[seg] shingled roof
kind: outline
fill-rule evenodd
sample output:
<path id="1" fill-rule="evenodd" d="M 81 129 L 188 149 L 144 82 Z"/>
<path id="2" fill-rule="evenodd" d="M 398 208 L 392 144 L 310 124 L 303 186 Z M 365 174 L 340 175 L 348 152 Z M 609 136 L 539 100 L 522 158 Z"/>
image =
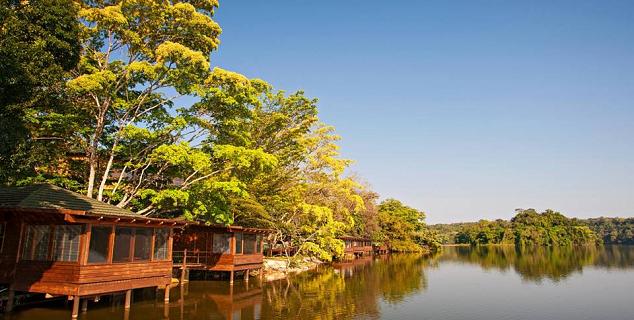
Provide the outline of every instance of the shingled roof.
<path id="1" fill-rule="evenodd" d="M 88 197 L 50 184 L 36 184 L 22 187 L 0 187 L 0 208 L 13 209 L 58 209 L 75 210 L 98 215 L 106 215 L 140 217 L 139 215 L 132 212 Z"/>

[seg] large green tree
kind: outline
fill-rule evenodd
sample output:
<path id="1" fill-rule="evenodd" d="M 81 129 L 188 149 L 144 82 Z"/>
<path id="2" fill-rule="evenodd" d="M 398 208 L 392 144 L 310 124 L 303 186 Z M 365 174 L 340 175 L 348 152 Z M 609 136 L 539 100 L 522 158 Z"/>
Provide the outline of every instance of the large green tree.
<path id="1" fill-rule="evenodd" d="M 0 129 L 0 183 L 15 183 L 21 179 L 34 175 L 37 163 L 45 159 L 50 160 L 56 153 L 68 128 L 64 114 L 68 107 L 63 88 L 68 72 L 75 67 L 79 60 L 80 49 L 79 34 L 80 29 L 77 21 L 77 8 L 72 0 L 53 0 L 27 1 L 1 0 L 0 6 Z"/>
<path id="2" fill-rule="evenodd" d="M 427 228 L 424 223 L 425 216 L 424 212 L 405 205 L 399 201 L 394 199 L 387 199 L 380 203 L 378 210 L 378 217 L 379 225 L 381 230 L 375 241 L 386 244 L 394 251 L 409 252 L 418 252 L 424 250 L 438 250 L 441 245 L 435 233 Z"/>

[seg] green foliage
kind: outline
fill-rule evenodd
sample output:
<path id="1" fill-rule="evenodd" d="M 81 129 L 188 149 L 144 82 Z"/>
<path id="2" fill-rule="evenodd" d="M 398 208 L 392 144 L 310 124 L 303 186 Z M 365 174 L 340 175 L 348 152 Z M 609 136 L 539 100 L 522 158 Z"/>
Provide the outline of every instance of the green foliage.
<path id="1" fill-rule="evenodd" d="M 387 244 L 392 251 L 403 252 L 420 252 L 425 249 L 438 250 L 440 247 L 440 243 L 436 235 L 433 231 L 427 229 L 424 224 L 425 215 L 422 211 L 403 205 L 400 201 L 393 199 L 387 199 L 378 206 L 378 218 L 380 230 L 374 240 L 383 244 Z"/>
<path id="2" fill-rule="evenodd" d="M 69 124 L 76 120 L 72 117 L 60 115 L 68 106 L 64 96 L 63 88 L 64 78 L 68 76 L 68 71 L 75 67 L 79 58 L 79 25 L 75 23 L 77 9 L 71 0 L 45 0 L 28 2 L 9 0 L 1 0 L 0 8 L 0 129 L 0 183 L 18 183 L 21 179 L 36 175 L 37 164 L 44 161 L 54 161 L 58 155 L 59 146 L 64 144 L 64 136 L 73 135 Z"/>
<path id="3" fill-rule="evenodd" d="M 582 220 L 578 220 L 579 223 L 587 226 L 592 230 L 607 244 L 634 244 L 634 218 L 609 218 L 601 217 L 599 218 L 588 219 Z"/>
<path id="4" fill-rule="evenodd" d="M 567 218 L 558 212 L 547 210 L 542 213 L 538 213 L 533 209 L 518 209 L 516 215 L 510 222 L 502 220 L 490 221 L 483 220 L 473 224 L 462 225 L 455 235 L 455 243 L 476 245 L 487 244 L 514 244 L 518 246 L 560 246 L 583 245 L 593 245 L 601 242 L 595 233 L 586 226 L 581 225 L 574 220 Z"/>

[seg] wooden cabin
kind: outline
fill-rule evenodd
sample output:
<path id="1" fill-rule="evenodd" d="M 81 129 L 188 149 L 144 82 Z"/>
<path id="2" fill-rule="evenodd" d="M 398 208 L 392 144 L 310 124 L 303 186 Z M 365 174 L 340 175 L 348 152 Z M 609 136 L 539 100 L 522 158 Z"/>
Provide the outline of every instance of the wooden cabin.
<path id="1" fill-rule="evenodd" d="M 372 244 L 370 239 L 361 237 L 344 236 L 339 238 L 339 239 L 344 241 L 345 247 L 344 252 L 346 256 L 353 257 L 361 257 L 372 254 L 373 249 Z"/>
<path id="2" fill-rule="evenodd" d="M 52 296 L 66 296 L 73 301 L 72 317 L 76 319 L 81 298 L 83 309 L 87 307 L 87 298 L 95 298 L 99 295 L 122 292 L 126 293 L 126 308 L 129 308 L 132 289 L 151 287 L 166 288 L 165 298 L 168 302 L 172 268 L 172 241 L 174 228 L 185 226 L 184 222 L 172 220 L 147 218 L 128 211 L 49 184 L 40 184 L 24 187 L 0 188 L 0 283 L 8 285 L 10 291 L 6 310 L 11 311 L 13 304 L 13 298 L 16 291 L 48 294 Z"/>
<path id="3" fill-rule="evenodd" d="M 263 263 L 263 239 L 271 231 L 266 229 L 246 228 L 235 226 L 224 227 L 220 226 L 209 226 L 201 224 L 189 224 L 182 232 L 175 235 L 174 244 L 174 268 L 181 268 L 181 275 L 186 274 L 187 270 L 218 271 L 229 272 L 229 283 L 233 283 L 235 272 L 241 272 L 247 282 L 250 270 L 261 270 Z"/>

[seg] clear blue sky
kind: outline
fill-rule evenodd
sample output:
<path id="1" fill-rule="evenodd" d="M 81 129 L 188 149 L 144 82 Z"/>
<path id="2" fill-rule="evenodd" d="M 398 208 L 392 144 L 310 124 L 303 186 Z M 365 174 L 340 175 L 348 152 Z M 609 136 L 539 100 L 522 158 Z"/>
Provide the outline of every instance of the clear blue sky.
<path id="1" fill-rule="evenodd" d="M 223 28 L 221 49 L 212 56 L 212 64 L 271 82 L 275 87 L 289 91 L 304 89 L 308 96 L 319 98 L 321 119 L 335 126 L 342 137 L 343 156 L 357 160 L 352 170 L 365 178 L 383 198 L 394 197 L 426 212 L 430 223 L 511 217 L 515 208 L 555 209 L 572 216 L 634 216 L 634 1 L 248 1 L 222 1 L 215 18 Z"/>

